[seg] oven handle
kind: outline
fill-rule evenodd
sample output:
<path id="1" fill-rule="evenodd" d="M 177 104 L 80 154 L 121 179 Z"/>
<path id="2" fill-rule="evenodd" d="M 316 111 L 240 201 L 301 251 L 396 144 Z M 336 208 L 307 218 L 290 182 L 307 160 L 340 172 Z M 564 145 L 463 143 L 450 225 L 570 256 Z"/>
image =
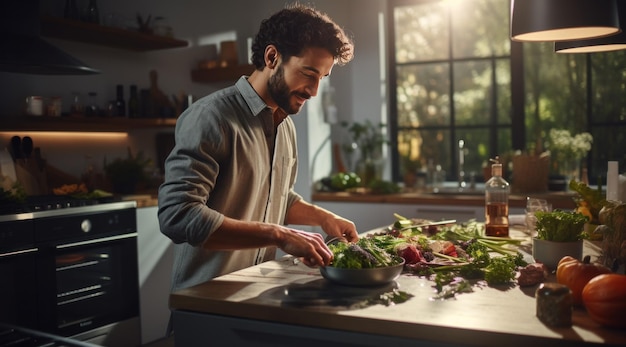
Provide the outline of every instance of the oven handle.
<path id="1" fill-rule="evenodd" d="M 78 242 L 65 244 L 56 246 L 57 249 L 63 249 L 72 247 L 88 245 L 106 242 L 126 239 L 133 238 L 137 238 L 137 233 L 128 233 L 130 234 L 119 235 L 108 237 L 100 238 L 89 240 Z"/>
<path id="2" fill-rule="evenodd" d="M 15 251 L 4 253 L 0 253 L 0 258 L 4 257 L 17 256 L 35 252 L 39 251 L 38 250 L 38 248 L 28 248 L 30 249 L 26 249 Z"/>

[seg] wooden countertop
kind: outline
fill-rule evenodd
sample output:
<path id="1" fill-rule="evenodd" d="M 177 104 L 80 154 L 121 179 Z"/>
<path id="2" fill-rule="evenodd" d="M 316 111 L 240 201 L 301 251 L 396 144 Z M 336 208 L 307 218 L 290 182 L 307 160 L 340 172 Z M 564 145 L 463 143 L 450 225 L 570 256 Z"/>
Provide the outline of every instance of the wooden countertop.
<path id="1" fill-rule="evenodd" d="M 223 276 L 199 285 L 173 293 L 170 297 L 170 305 L 172 309 L 269 322 L 361 333 L 378 334 L 390 337 L 455 344 L 525 346 L 534 344 L 572 346 L 592 343 L 626 345 L 626 334 L 622 331 L 605 328 L 593 322 L 581 307 L 573 310 L 573 326 L 568 328 L 551 328 L 540 322 L 536 316 L 536 305 L 534 295 L 537 286 L 522 288 L 517 285 L 475 288 L 473 293 L 460 294 L 456 298 L 440 301 L 431 299 L 435 293 L 432 281 L 407 274 L 401 275 L 395 282 L 399 290 L 414 295 L 409 301 L 389 306 L 379 304 L 357 308 L 329 305 L 310 305 L 306 303 L 325 297 L 328 285 L 318 270 L 293 261 L 289 255 L 278 260 L 268 262 Z M 305 303 L 290 297 L 288 293 L 297 291 L 308 293 Z M 598 249 L 593 243 L 585 243 L 585 254 L 597 254 Z M 525 245 L 529 245 L 530 241 L 526 235 Z M 376 288 L 372 288 L 372 294 L 376 296 Z"/>
<path id="2" fill-rule="evenodd" d="M 423 204 L 428 205 L 454 205 L 477 206 L 484 206 L 484 195 L 478 193 L 474 194 L 456 194 L 450 193 L 436 194 L 425 192 L 406 192 L 395 194 L 369 194 L 342 192 L 314 192 L 311 198 L 312 202 L 348 202 L 371 203 Z M 524 208 L 526 205 L 526 198 L 529 196 L 534 198 L 545 199 L 552 204 L 553 208 L 564 209 L 574 209 L 576 205 L 573 199 L 574 194 L 566 192 L 546 192 L 548 193 L 518 194 L 511 194 L 509 197 L 509 205 L 512 207 L 519 207 Z"/>

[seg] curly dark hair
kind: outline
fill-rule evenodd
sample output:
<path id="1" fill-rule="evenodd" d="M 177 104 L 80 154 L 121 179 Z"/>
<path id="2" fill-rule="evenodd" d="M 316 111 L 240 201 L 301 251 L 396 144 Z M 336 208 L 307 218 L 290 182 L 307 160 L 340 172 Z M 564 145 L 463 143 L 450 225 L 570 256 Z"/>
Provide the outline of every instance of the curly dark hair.
<path id="1" fill-rule="evenodd" d="M 252 62 L 259 71 L 265 66 L 264 58 L 265 48 L 269 45 L 275 45 L 285 61 L 294 56 L 298 56 L 305 48 L 316 47 L 325 49 L 331 53 L 338 65 L 344 65 L 352 60 L 354 47 L 352 41 L 340 27 L 327 15 L 310 7 L 296 3 L 290 5 L 261 22 L 259 31 L 252 44 Z"/>

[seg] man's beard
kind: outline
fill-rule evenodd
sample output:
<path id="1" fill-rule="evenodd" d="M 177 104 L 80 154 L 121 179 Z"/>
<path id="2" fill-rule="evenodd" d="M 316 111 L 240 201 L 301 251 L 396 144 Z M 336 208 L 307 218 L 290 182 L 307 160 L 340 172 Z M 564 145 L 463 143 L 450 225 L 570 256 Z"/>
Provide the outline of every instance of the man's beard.
<path id="1" fill-rule="evenodd" d="M 284 68 L 281 63 L 277 68 L 276 73 L 272 76 L 270 78 L 268 82 L 268 90 L 270 95 L 279 108 L 280 108 L 288 114 L 295 114 L 300 111 L 300 107 L 292 107 L 290 102 L 292 94 L 289 89 L 289 88 L 285 82 L 284 73 Z M 303 97 L 308 98 L 308 96 L 300 95 Z"/>

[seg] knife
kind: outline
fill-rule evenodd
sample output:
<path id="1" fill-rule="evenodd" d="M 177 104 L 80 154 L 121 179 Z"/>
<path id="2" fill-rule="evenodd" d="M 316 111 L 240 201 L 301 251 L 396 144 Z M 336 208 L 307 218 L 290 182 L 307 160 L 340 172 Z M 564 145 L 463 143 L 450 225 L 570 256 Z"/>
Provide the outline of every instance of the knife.
<path id="1" fill-rule="evenodd" d="M 22 158 L 22 149 L 21 138 L 18 136 L 13 136 L 11 139 L 11 149 L 14 161 L 18 161 L 17 160 Z"/>
<path id="2" fill-rule="evenodd" d="M 21 142 L 21 146 L 22 154 L 24 155 L 25 161 L 28 161 L 33 151 L 33 141 L 31 137 L 27 136 L 26 136 L 22 138 Z"/>

